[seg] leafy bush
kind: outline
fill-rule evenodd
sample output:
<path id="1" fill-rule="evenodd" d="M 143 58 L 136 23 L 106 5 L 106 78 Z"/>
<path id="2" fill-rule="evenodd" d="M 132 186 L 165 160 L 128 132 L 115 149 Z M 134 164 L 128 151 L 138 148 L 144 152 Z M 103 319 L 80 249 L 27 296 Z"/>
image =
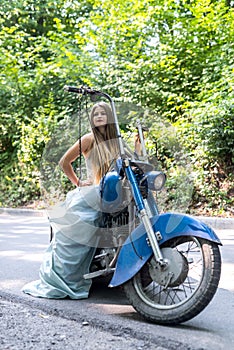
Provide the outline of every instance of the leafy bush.
<path id="1" fill-rule="evenodd" d="M 181 161 L 189 156 L 189 173 L 194 173 L 195 189 L 193 193 L 193 204 L 216 206 L 221 211 L 233 204 L 233 195 L 234 133 L 233 129 L 234 51 L 233 43 L 234 29 L 234 15 L 232 2 L 222 1 L 202 2 L 197 0 L 185 2 L 168 0 L 130 2 L 104 0 L 74 1 L 57 0 L 53 2 L 46 0 L 15 0 L 4 3 L 0 10 L 0 68 L 0 162 L 1 166 L 0 205 L 18 205 L 40 196 L 41 158 L 47 144 L 58 126 L 77 110 L 77 98 L 63 93 L 63 85 L 68 84 L 94 86 L 104 90 L 119 101 L 131 102 L 156 111 L 162 124 L 166 126 L 159 134 L 159 124 L 155 122 L 155 114 L 147 116 L 147 122 L 150 126 L 148 145 L 151 157 L 155 155 L 170 175 L 168 183 L 171 195 L 168 202 L 178 203 L 177 199 L 186 191 L 182 189 L 178 194 L 173 192 L 176 184 L 187 182 L 184 170 L 186 162 L 181 165 Z M 166 129 L 171 123 L 175 129 L 175 138 Z"/>

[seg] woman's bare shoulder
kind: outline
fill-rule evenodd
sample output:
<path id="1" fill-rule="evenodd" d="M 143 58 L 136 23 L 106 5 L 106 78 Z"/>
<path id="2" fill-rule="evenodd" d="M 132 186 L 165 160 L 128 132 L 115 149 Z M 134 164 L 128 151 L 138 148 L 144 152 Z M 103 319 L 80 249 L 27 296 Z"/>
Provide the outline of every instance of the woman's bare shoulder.
<path id="1" fill-rule="evenodd" d="M 91 140 L 89 141 L 93 140 L 93 133 L 91 132 L 89 133 L 88 133 L 84 135 L 83 135 L 81 139 L 85 141 L 88 140 L 88 141 Z"/>
<path id="2" fill-rule="evenodd" d="M 92 133 L 88 133 L 88 134 L 83 135 L 81 139 L 82 147 L 82 151 L 83 155 L 87 157 L 89 152 L 92 147 L 93 141 L 94 140 L 93 135 Z"/>

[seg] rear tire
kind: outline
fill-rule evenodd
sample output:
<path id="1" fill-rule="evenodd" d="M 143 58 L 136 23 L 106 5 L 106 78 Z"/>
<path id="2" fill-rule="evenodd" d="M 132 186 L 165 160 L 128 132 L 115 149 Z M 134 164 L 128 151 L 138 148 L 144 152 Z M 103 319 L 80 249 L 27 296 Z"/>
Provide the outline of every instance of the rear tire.
<path id="1" fill-rule="evenodd" d="M 200 313 L 209 303 L 213 297 L 217 289 L 220 277 L 221 269 L 221 259 L 218 245 L 213 242 L 191 236 L 175 238 L 165 243 L 161 248 L 163 253 L 163 247 L 165 253 L 171 250 L 167 248 L 172 248 L 179 261 L 181 270 L 179 278 L 173 283 L 168 282 L 165 286 L 165 279 L 158 277 L 155 267 L 155 260 L 153 256 L 133 278 L 124 284 L 124 290 L 128 299 L 137 312 L 144 318 L 155 323 L 167 325 L 172 325 L 188 321 Z"/>

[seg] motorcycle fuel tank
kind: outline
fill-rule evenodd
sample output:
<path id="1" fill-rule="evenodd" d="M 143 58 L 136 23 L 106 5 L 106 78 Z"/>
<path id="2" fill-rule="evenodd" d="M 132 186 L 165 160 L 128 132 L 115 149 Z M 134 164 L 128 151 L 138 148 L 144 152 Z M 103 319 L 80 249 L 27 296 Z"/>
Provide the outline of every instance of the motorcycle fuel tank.
<path id="1" fill-rule="evenodd" d="M 117 171 L 111 171 L 106 174 L 102 179 L 100 183 L 101 205 L 102 211 L 105 212 L 116 212 L 121 207 L 123 199 L 122 190 L 121 176 L 119 175 Z"/>

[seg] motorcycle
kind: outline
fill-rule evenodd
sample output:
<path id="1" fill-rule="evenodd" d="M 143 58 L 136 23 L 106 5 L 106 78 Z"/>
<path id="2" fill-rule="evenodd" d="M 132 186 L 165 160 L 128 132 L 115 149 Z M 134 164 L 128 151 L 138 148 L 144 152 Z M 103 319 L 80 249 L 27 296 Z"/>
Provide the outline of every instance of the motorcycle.
<path id="1" fill-rule="evenodd" d="M 203 223 L 189 216 L 175 213 L 166 213 L 160 214 L 154 194 L 163 189 L 166 179 L 165 173 L 156 170 L 148 161 L 144 141 L 142 126 L 138 120 L 138 132 L 142 146 L 143 160 L 139 160 L 137 156 L 132 157 L 126 148 L 122 139 L 114 102 L 108 94 L 88 87 L 64 86 L 65 91 L 92 96 L 102 96 L 108 100 L 112 109 L 116 127 L 119 147 L 119 156 L 114 167 L 102 179 L 100 185 L 103 212 L 100 238 L 103 242 L 98 245 L 88 274 L 84 275 L 84 279 L 91 279 L 101 276 L 111 276 L 109 287 L 123 286 L 124 291 L 131 305 L 144 319 L 158 324 L 173 325 L 187 321 L 199 314 L 210 302 L 217 290 L 221 271 L 221 260 L 219 248 L 221 243 L 214 231 Z"/>

